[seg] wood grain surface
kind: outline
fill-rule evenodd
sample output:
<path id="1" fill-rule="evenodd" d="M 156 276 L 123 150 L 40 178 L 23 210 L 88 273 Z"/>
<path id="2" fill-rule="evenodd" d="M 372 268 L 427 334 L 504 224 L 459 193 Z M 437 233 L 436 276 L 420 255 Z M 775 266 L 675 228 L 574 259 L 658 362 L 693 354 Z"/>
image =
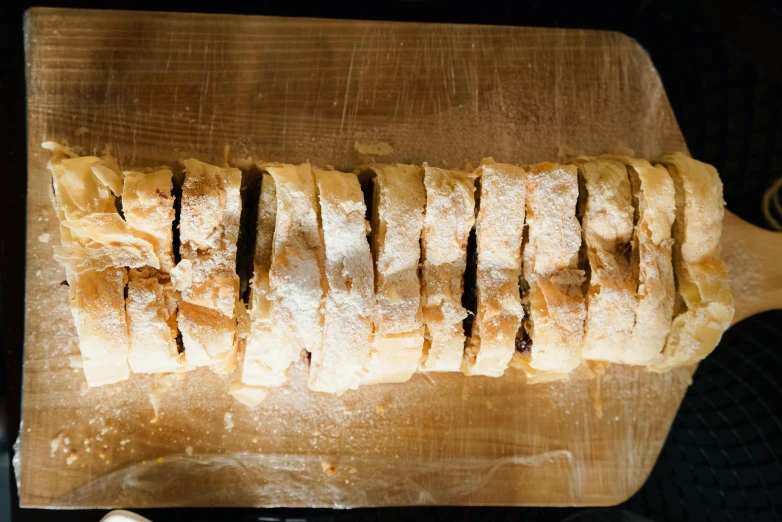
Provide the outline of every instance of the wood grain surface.
<path id="1" fill-rule="evenodd" d="M 347 169 L 370 160 L 356 151 L 355 143 L 387 142 L 394 152 L 378 159 L 456 167 L 491 156 L 500 161 L 525 163 L 556 159 L 563 153 L 633 152 L 645 158 L 687 149 L 657 74 L 647 55 L 633 40 L 613 32 L 131 12 L 34 9 L 26 16 L 29 172 L 24 385 L 20 505 L 56 508 L 171 506 L 369 506 L 426 504 L 601 505 L 618 503 L 632 495 L 649 475 L 689 381 L 692 368 L 661 375 L 627 367 L 611 367 L 602 379 L 575 379 L 565 383 L 526 385 L 520 372 L 510 369 L 502 379 L 420 374 L 404 385 L 371 386 L 336 398 L 307 391 L 304 364 L 295 366 L 290 384 L 272 391 L 258 409 L 250 410 L 227 396 L 228 380 L 201 369 L 180 380 L 139 376 L 117 385 L 87 390 L 81 369 L 69 367 L 78 351 L 62 269 L 52 258 L 52 246 L 59 241 L 56 217 L 50 204 L 44 140 L 67 141 L 91 153 L 108 146 L 125 169 L 169 164 L 191 156 L 220 164 L 227 157 L 317 163 Z M 160 403 L 155 413 L 149 394 Z"/>

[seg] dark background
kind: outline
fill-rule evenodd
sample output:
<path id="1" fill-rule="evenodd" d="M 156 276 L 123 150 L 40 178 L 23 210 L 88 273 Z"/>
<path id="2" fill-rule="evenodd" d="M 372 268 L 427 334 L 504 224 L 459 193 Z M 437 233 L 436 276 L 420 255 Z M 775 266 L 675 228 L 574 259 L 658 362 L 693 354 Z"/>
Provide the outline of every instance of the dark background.
<path id="1" fill-rule="evenodd" d="M 9 453 L 19 427 L 23 335 L 26 157 L 24 67 L 22 20 L 24 9 L 33 5 L 126 9 L 163 10 L 388 20 L 589 28 L 620 31 L 634 37 L 647 49 L 659 72 L 693 157 L 715 164 L 723 178 L 728 209 L 756 225 L 767 227 L 761 211 L 761 195 L 782 171 L 782 6 L 769 0 L 717 1 L 630 0 L 616 3 L 544 1 L 519 2 L 487 0 L 476 2 L 421 1 L 373 1 L 351 4 L 323 1 L 311 4 L 299 1 L 238 3 L 227 0 L 207 4 L 170 0 L 37 2 L 8 0 L 0 9 L 0 259 L 0 329 L 0 520 L 98 521 L 105 511 L 69 512 L 19 509 Z M 498 508 L 405 508 L 335 511 L 318 509 L 142 510 L 156 522 L 171 520 L 369 520 L 386 521 L 427 519 L 460 520 L 782 520 L 782 343 L 782 311 L 755 316 L 729 329 L 716 351 L 700 365 L 658 462 L 645 486 L 632 498 L 617 508 L 588 509 Z"/>

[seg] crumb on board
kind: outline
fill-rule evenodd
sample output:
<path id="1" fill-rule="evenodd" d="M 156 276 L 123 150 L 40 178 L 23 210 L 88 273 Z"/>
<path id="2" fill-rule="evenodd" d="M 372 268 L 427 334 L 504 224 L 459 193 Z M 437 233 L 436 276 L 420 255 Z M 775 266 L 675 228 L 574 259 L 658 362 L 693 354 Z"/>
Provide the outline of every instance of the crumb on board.
<path id="1" fill-rule="evenodd" d="M 381 156 L 389 155 L 393 153 L 393 149 L 391 145 L 385 142 L 377 142 L 369 144 L 363 144 L 357 141 L 353 144 L 355 149 L 360 155 Z"/>
<path id="2" fill-rule="evenodd" d="M 51 455 L 53 458 L 63 440 L 64 436 L 63 432 L 59 432 L 55 437 L 55 438 L 51 440 L 50 445 L 51 451 Z"/>
<path id="3" fill-rule="evenodd" d="M 42 243 L 49 243 L 51 236 L 49 233 L 43 233 L 38 236 L 38 241 Z"/>
<path id="4" fill-rule="evenodd" d="M 78 455 L 75 453 L 70 453 L 66 459 L 66 464 L 69 465 L 73 464 L 77 459 L 78 461 Z"/>
<path id="5" fill-rule="evenodd" d="M 324 460 L 321 460 L 320 464 L 324 473 L 328 476 L 332 476 L 336 473 L 337 469 L 336 466 Z"/>
<path id="6" fill-rule="evenodd" d="M 172 387 L 175 382 L 176 378 L 173 374 L 164 374 L 160 375 L 156 375 L 154 380 L 155 386 L 149 394 L 149 401 L 153 407 L 154 417 L 152 423 L 157 422 L 159 415 L 161 396 Z"/>
<path id="7" fill-rule="evenodd" d="M 73 133 L 75 137 L 81 136 L 89 132 L 89 128 L 83 126 L 76 128 Z"/>
<path id="8" fill-rule="evenodd" d="M 572 158 L 582 155 L 583 153 L 581 150 L 570 147 L 566 145 L 560 145 L 558 149 L 557 156 L 559 162 L 564 162 L 568 161 Z"/>
<path id="9" fill-rule="evenodd" d="M 247 171 L 251 170 L 254 164 L 253 156 L 247 156 L 245 157 L 237 157 L 231 158 L 231 165 L 236 168 Z"/>
<path id="10" fill-rule="evenodd" d="M 231 431 L 234 428 L 233 415 L 232 413 L 226 412 L 224 416 L 224 426 L 227 431 Z"/>
<path id="11" fill-rule="evenodd" d="M 263 389 L 259 387 L 246 385 L 242 383 L 233 383 L 229 392 L 233 398 L 250 409 L 253 409 L 259 405 L 267 396 L 267 392 Z"/>
<path id="12" fill-rule="evenodd" d="M 192 457 L 193 453 L 193 447 L 191 446 L 187 446 L 185 450 L 186 453 L 188 457 Z"/>

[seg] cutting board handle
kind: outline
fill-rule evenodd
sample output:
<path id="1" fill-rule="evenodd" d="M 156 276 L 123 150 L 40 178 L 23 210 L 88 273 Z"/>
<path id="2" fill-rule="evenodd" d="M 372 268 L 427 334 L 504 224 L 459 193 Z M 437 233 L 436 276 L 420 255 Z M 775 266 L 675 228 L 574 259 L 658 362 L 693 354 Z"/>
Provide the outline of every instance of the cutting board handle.
<path id="1" fill-rule="evenodd" d="M 782 309 L 782 233 L 765 230 L 748 223 L 729 211 L 726 211 L 723 224 L 722 256 L 727 266 L 731 279 L 731 288 L 735 302 L 736 312 L 734 318 L 734 324 L 755 314 L 774 309 Z"/>

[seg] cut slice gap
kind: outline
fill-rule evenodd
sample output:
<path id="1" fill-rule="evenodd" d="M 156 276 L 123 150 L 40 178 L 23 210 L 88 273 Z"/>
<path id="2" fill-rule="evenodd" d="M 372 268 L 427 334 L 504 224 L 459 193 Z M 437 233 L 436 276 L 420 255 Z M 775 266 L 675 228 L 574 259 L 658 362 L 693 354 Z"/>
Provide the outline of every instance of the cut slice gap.
<path id="1" fill-rule="evenodd" d="M 261 173 L 257 168 L 253 168 L 248 171 L 242 171 L 241 195 L 242 207 L 238 240 L 237 245 L 237 254 L 236 271 L 239 277 L 240 285 L 239 296 L 245 304 L 249 304 L 250 294 L 249 284 L 253 277 L 253 265 L 258 217 L 258 207 L 261 190 Z"/>
<path id="2" fill-rule="evenodd" d="M 464 279 L 464 288 L 462 296 L 462 306 L 467 311 L 467 315 L 463 321 L 463 328 L 465 333 L 468 334 L 473 331 L 473 326 L 478 307 L 477 286 L 477 272 L 478 258 L 476 229 L 474 226 L 470 232 L 467 244 L 467 252 Z"/>
<path id="3" fill-rule="evenodd" d="M 366 209 L 365 218 L 369 224 L 372 222 L 372 217 L 374 214 L 374 209 L 376 204 L 375 199 L 375 193 L 374 188 L 376 175 L 372 170 L 364 169 L 360 169 L 356 175 L 357 175 L 362 192 Z M 373 226 L 371 230 L 375 230 Z"/>
<path id="4" fill-rule="evenodd" d="M 173 174 L 172 181 L 173 185 L 172 192 L 172 196 L 174 199 L 174 212 L 175 210 L 173 225 L 173 243 L 174 259 L 175 265 L 181 261 L 180 242 L 180 222 L 181 216 L 182 188 L 184 180 L 184 169 L 176 169 Z"/>
<path id="5" fill-rule="evenodd" d="M 521 272 L 519 278 L 519 288 L 520 292 L 522 309 L 524 314 L 524 318 L 517 332 L 516 339 L 516 351 L 528 358 L 531 356 L 531 351 L 532 341 L 526 327 L 527 319 L 530 315 L 530 299 L 529 295 L 530 289 L 530 285 L 526 278 L 527 269 L 525 266 L 525 250 L 529 242 L 529 227 L 526 221 L 525 215 L 525 224 L 523 230 L 523 237 L 521 247 Z"/>
<path id="6" fill-rule="evenodd" d="M 579 193 L 576 208 L 576 217 L 582 232 L 582 239 L 578 255 L 578 268 L 584 271 L 584 280 L 581 286 L 582 294 L 586 296 L 589 288 L 589 282 L 591 278 L 591 268 L 588 257 L 586 241 L 583 240 L 584 230 L 584 217 L 586 210 L 588 195 L 585 179 L 580 171 L 578 174 L 578 187 Z"/>

